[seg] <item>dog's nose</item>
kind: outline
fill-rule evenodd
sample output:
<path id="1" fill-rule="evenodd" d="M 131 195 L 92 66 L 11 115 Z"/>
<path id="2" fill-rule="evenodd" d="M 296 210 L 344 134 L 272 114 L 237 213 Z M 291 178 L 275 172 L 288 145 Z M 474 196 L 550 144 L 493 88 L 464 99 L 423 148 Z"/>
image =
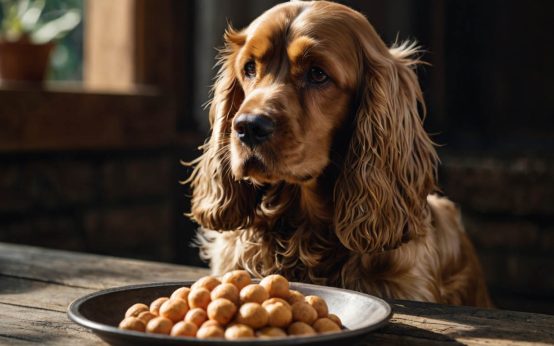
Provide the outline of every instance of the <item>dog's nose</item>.
<path id="1" fill-rule="evenodd" d="M 239 139 L 248 146 L 252 148 L 266 141 L 274 131 L 275 127 L 273 120 L 263 115 L 241 114 L 235 120 L 234 125 L 234 129 Z"/>

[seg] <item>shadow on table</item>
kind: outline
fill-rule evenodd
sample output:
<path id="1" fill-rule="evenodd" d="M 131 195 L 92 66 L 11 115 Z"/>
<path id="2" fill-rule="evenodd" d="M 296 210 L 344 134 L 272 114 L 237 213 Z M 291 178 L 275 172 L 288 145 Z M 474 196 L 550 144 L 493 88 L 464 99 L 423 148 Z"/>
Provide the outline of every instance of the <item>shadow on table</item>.
<path id="1" fill-rule="evenodd" d="M 444 345 L 455 346 L 464 344 L 457 341 L 452 337 L 447 335 L 412 326 L 399 322 L 394 322 L 371 334 L 363 340 L 356 344 L 357 346 L 368 345 Z"/>
<path id="2" fill-rule="evenodd" d="M 392 319 L 390 324 L 378 332 L 382 334 L 407 335 L 427 340 L 427 344 L 441 343 L 460 344 L 455 340 L 461 338 L 468 339 L 480 339 L 495 343 L 510 341 L 541 342 L 554 343 L 554 330 L 552 326 L 553 317 L 545 315 L 494 309 L 486 309 L 471 307 L 441 305 L 409 301 L 389 301 L 395 314 Z M 434 332 L 410 324 L 403 323 L 401 315 L 417 316 L 422 318 L 421 323 L 431 326 Z"/>

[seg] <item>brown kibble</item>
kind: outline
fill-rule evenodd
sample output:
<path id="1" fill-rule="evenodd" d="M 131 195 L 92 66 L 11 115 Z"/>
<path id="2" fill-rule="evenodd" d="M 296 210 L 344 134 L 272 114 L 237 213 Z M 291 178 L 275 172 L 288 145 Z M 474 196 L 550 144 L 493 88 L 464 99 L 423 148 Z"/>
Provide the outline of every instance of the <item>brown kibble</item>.
<path id="1" fill-rule="evenodd" d="M 292 310 L 293 320 L 296 321 L 304 322 L 310 325 L 316 321 L 318 317 L 318 313 L 311 305 L 306 302 L 302 301 L 303 302 L 298 302 L 292 305 L 291 310 Z"/>
<path id="2" fill-rule="evenodd" d="M 158 316 L 149 311 L 143 311 L 136 317 L 138 318 L 144 322 L 146 324 L 152 319 Z"/>
<path id="3" fill-rule="evenodd" d="M 152 319 L 147 323 L 146 328 L 146 332 L 150 333 L 163 334 L 169 334 L 173 326 L 173 322 L 169 319 L 164 317 L 159 316 L 153 319 Z"/>
<path id="4" fill-rule="evenodd" d="M 198 328 L 194 323 L 184 321 L 180 321 L 173 326 L 170 333 L 171 336 L 181 336 L 192 337 L 196 336 L 196 335 Z"/>
<path id="5" fill-rule="evenodd" d="M 202 326 L 197 332 L 196 337 L 200 339 L 215 338 L 224 338 L 225 332 L 224 334 L 224 330 L 220 327 L 211 325 L 206 327 Z"/>
<path id="6" fill-rule="evenodd" d="M 230 283 L 223 283 L 215 287 L 211 292 L 211 301 L 215 300 L 219 298 L 225 298 L 229 300 L 235 304 L 239 304 L 239 291 L 236 286 Z"/>
<path id="7" fill-rule="evenodd" d="M 193 289 L 189 294 L 188 299 L 188 303 L 190 308 L 198 308 L 207 309 L 207 307 L 211 300 L 210 295 L 210 291 L 205 288 L 201 287 L 199 288 Z"/>
<path id="8" fill-rule="evenodd" d="M 208 319 L 207 314 L 205 310 L 200 308 L 193 308 L 187 312 L 184 318 L 184 321 L 190 322 L 195 324 L 198 327 L 202 326 L 203 323 Z"/>
<path id="9" fill-rule="evenodd" d="M 264 287 L 268 293 L 270 297 L 274 297 L 285 298 L 289 297 L 289 283 L 287 279 L 280 275 L 274 274 L 275 275 L 270 275 L 264 278 L 260 281 L 260 285 Z"/>
<path id="10" fill-rule="evenodd" d="M 287 334 L 283 329 L 275 327 L 266 327 L 261 329 L 256 332 L 256 336 L 262 339 L 275 338 L 282 338 L 287 336 Z"/>
<path id="11" fill-rule="evenodd" d="M 322 318 L 327 317 L 328 313 L 328 308 L 326 302 L 321 297 L 313 295 L 311 295 L 305 297 L 305 301 L 313 307 L 316 311 L 318 315 L 318 318 Z"/>
<path id="12" fill-rule="evenodd" d="M 281 298 L 273 297 L 275 298 L 270 298 L 266 300 L 262 303 L 262 306 L 265 307 L 268 305 L 273 304 L 278 302 L 281 303 L 290 308 L 291 306 L 288 302 Z"/>
<path id="13" fill-rule="evenodd" d="M 162 304 L 166 302 L 166 301 L 170 299 L 167 297 L 160 297 L 152 302 L 149 307 L 150 311 L 151 312 L 156 315 L 159 316 L 159 310 Z"/>
<path id="14" fill-rule="evenodd" d="M 125 315 L 126 319 L 128 317 L 136 317 L 142 312 L 147 311 L 150 309 L 149 308 L 146 304 L 140 303 L 138 303 L 133 305 L 126 311 Z"/>
<path id="15" fill-rule="evenodd" d="M 262 329 L 261 329 L 256 332 L 256 336 L 260 338 L 271 338 L 286 337 L 287 335 L 285 331 L 283 329 L 275 327 L 266 327 Z"/>
<path id="16" fill-rule="evenodd" d="M 292 313 L 290 308 L 281 303 L 276 303 L 266 306 L 265 308 L 268 313 L 268 322 L 269 326 L 278 327 L 284 328 L 290 324 L 292 320 Z"/>
<path id="17" fill-rule="evenodd" d="M 142 332 L 144 332 L 146 327 L 145 322 L 140 319 L 136 317 L 131 316 L 126 318 L 120 322 L 119 327 L 120 329 L 137 331 Z"/>
<path id="18" fill-rule="evenodd" d="M 342 322 L 338 316 L 334 314 L 328 314 L 327 318 L 328 318 L 335 323 L 341 328 L 342 328 Z"/>
<path id="19" fill-rule="evenodd" d="M 213 276 L 205 276 L 196 281 L 191 287 L 191 291 L 192 290 L 203 287 L 204 288 L 211 292 L 215 287 L 221 284 L 220 280 Z"/>
<path id="20" fill-rule="evenodd" d="M 269 294 L 264 287 L 258 284 L 249 284 L 243 288 L 240 292 L 240 300 L 241 304 L 248 302 L 253 302 L 261 304 L 269 298 Z"/>
<path id="21" fill-rule="evenodd" d="M 236 286 L 238 290 L 239 291 L 246 286 L 250 284 L 251 284 L 251 279 L 249 273 L 244 270 L 235 270 L 225 274 L 222 278 L 222 282 L 225 283 L 230 283 Z"/>
<path id="22" fill-rule="evenodd" d="M 312 326 L 319 333 L 327 333 L 340 332 L 341 328 L 329 318 L 321 318 L 317 320 L 316 320 Z"/>
<path id="23" fill-rule="evenodd" d="M 175 323 L 184 319 L 185 314 L 188 312 L 189 308 L 188 303 L 184 300 L 180 298 L 172 298 L 163 303 L 159 311 L 159 315 L 163 317 L 169 318 L 171 320 Z"/>
<path id="24" fill-rule="evenodd" d="M 260 304 L 256 303 L 249 302 L 242 305 L 239 309 L 237 316 L 237 322 L 248 326 L 254 329 L 258 329 L 263 327 L 267 325 L 269 316 L 268 317 L 268 313 Z"/>
<path id="25" fill-rule="evenodd" d="M 214 320 L 224 326 L 230 322 L 237 310 L 236 305 L 229 300 L 224 298 L 220 298 L 213 301 L 208 305 L 207 312 L 209 319 Z"/>
<path id="26" fill-rule="evenodd" d="M 303 302 L 305 301 L 305 297 L 303 294 L 296 290 L 289 290 L 289 297 L 287 298 L 287 302 L 291 305 L 292 305 L 297 302 L 301 301 Z"/>
<path id="27" fill-rule="evenodd" d="M 219 322 L 212 320 L 208 320 L 204 322 L 201 327 L 215 326 L 218 327 L 222 328 L 221 324 Z"/>
<path id="28" fill-rule="evenodd" d="M 246 338 L 250 338 L 254 337 L 254 332 L 252 328 L 246 325 L 242 324 L 238 323 L 240 324 L 235 324 L 231 326 L 225 330 L 225 338 L 230 340 L 237 339 Z"/>
<path id="29" fill-rule="evenodd" d="M 287 328 L 287 333 L 290 335 L 315 335 L 316 331 L 309 325 L 303 322 L 298 321 L 293 323 Z"/>
<path id="30" fill-rule="evenodd" d="M 186 301 L 188 301 L 188 296 L 191 290 L 190 288 L 186 287 L 181 287 L 173 292 L 170 297 L 170 299 L 173 298 L 180 298 Z"/>
<path id="31" fill-rule="evenodd" d="M 179 287 L 171 293 L 170 297 L 160 297 L 151 302 L 149 306 L 141 303 L 133 304 L 125 313 L 125 318 L 118 324 L 121 329 L 183 337 L 195 337 L 199 339 L 222 338 L 231 340 L 256 337 L 261 339 L 282 338 L 291 335 L 299 336 L 338 332 L 343 328 L 342 322 L 336 314 L 329 314 L 328 305 L 323 298 L 315 295 L 304 296 L 300 291 L 289 289 L 289 281 L 281 275 L 271 275 L 261 280 L 259 284 L 252 283 L 250 276 L 245 270 L 236 270 L 226 274 L 220 279 L 213 276 L 202 277 L 190 287 Z"/>

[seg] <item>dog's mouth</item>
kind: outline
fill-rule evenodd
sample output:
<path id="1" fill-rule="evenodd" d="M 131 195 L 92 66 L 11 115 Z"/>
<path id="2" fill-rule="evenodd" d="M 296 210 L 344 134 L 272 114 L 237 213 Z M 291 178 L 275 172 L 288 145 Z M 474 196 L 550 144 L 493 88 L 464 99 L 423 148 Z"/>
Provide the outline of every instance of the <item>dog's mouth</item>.
<path id="1" fill-rule="evenodd" d="M 241 171 L 236 178 L 248 180 L 258 185 L 268 184 L 268 183 L 272 184 L 280 181 L 286 181 L 290 183 L 295 183 L 300 184 L 305 183 L 313 179 L 315 177 L 309 174 L 303 175 L 297 175 L 290 173 L 280 172 L 282 171 L 276 172 L 270 169 L 264 161 L 258 157 L 254 156 L 251 156 L 244 160 Z"/>
<path id="2" fill-rule="evenodd" d="M 235 179 L 239 180 L 246 179 L 257 185 L 272 184 L 282 181 L 295 184 L 304 184 L 316 178 L 319 174 L 303 166 L 299 159 L 292 155 L 290 151 L 286 148 L 277 149 L 269 142 L 261 146 L 254 148 L 249 148 L 235 141 L 230 149 L 231 153 L 231 168 Z"/>
<path id="3" fill-rule="evenodd" d="M 235 172 L 235 176 L 239 179 L 246 179 L 258 184 L 261 184 L 271 182 L 274 180 L 266 163 L 260 158 L 251 154 L 250 156 L 243 160 L 239 170 Z"/>
<path id="4" fill-rule="evenodd" d="M 243 166 L 243 175 L 245 176 L 249 176 L 253 174 L 262 174 L 266 175 L 268 174 L 267 165 L 263 162 L 259 158 L 254 156 L 251 156 L 245 160 Z"/>

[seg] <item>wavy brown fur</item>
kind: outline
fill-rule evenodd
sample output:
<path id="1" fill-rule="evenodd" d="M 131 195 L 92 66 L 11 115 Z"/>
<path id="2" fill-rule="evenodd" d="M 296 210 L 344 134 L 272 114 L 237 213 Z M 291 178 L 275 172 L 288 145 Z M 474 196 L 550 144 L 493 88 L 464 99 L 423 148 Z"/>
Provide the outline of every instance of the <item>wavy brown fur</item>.
<path id="1" fill-rule="evenodd" d="M 460 216 L 452 202 L 434 195 L 437 158 L 432 142 L 424 131 L 418 108 L 424 101 L 413 68 L 419 62 L 412 58 L 417 51 L 413 45 L 404 44 L 388 49 L 362 15 L 342 5 L 319 1 L 286 3 L 271 9 L 242 31 L 228 30 L 210 110 L 212 133 L 195 165 L 190 181 L 193 191 L 191 217 L 202 226 L 198 239 L 202 254 L 216 274 L 243 267 L 257 277 L 279 272 L 292 280 L 349 288 L 386 297 L 456 304 L 491 306 L 478 261 L 460 221 Z M 259 148 L 247 148 L 234 136 L 233 124 L 237 114 L 263 113 L 275 120 L 278 131 Z M 324 66 L 331 80 L 322 86 L 307 85 L 304 79 L 309 66 Z M 245 62 L 256 61 L 256 78 L 248 79 L 242 71 Z M 258 166 L 249 166 L 250 160 L 257 160 Z"/>

